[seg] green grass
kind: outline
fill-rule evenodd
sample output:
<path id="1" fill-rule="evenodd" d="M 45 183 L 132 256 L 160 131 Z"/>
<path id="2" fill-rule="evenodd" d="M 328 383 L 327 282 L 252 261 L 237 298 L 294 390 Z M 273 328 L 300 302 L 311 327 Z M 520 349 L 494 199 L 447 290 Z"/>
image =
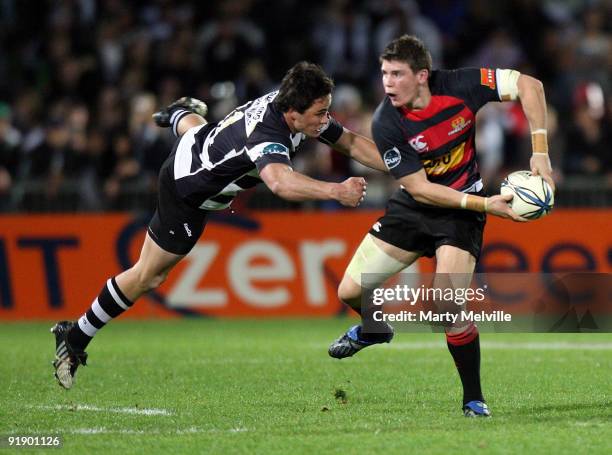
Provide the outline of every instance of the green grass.
<path id="1" fill-rule="evenodd" d="M 90 366 L 80 369 L 76 386 L 70 391 L 61 390 L 52 378 L 50 362 L 54 349 L 48 323 L 0 324 L 0 434 L 62 434 L 64 441 L 63 453 L 314 453 L 445 453 L 474 451 L 485 453 L 612 453 L 612 334 L 558 334 L 554 335 L 482 334 L 482 371 L 485 393 L 494 415 L 493 419 L 464 419 L 460 411 L 460 382 L 440 334 L 398 334 L 392 344 L 365 350 L 354 358 L 340 361 L 327 357 L 326 348 L 352 321 L 340 319 L 298 321 L 230 321 L 188 320 L 165 322 L 117 322 L 102 330 L 89 348 Z M 167 415 L 127 414 L 146 409 L 165 410 Z"/>

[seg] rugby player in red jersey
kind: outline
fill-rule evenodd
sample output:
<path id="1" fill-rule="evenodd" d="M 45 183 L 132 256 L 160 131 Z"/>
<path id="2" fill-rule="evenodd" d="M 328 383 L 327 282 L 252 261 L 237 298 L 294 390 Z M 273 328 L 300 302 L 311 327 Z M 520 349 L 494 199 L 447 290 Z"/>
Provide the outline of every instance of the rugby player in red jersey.
<path id="1" fill-rule="evenodd" d="M 338 290 L 339 298 L 362 315 L 362 324 L 351 328 L 330 346 L 329 353 L 334 358 L 349 357 L 365 347 L 391 341 L 394 329 L 383 321 L 374 330 L 362 330 L 369 312 L 361 304 L 363 293 L 362 274 L 374 274 L 378 282 L 368 282 L 368 288 L 379 285 L 423 256 L 436 257 L 436 277 L 434 287 L 452 274 L 452 285 L 457 288 L 469 286 L 481 249 L 486 213 L 516 221 L 526 221 L 511 210 L 508 204 L 512 197 L 499 195 L 485 197 L 476 159 L 475 140 L 475 117 L 479 109 L 488 102 L 519 100 L 531 127 L 533 154 L 530 164 L 533 173 L 541 176 L 554 188 L 548 151 L 546 131 L 547 112 L 543 86 L 539 80 L 510 69 L 469 68 L 452 70 L 432 70 L 431 56 L 421 41 L 413 36 L 404 35 L 388 44 L 380 58 L 383 85 L 386 95 L 373 116 L 372 136 L 389 171 L 402 185 L 389 200 L 385 213 L 366 235 L 348 266 Z M 463 387 L 463 411 L 466 416 L 490 416 L 481 390 L 479 334 L 475 324 L 445 326 L 448 347 L 457 367 Z"/>

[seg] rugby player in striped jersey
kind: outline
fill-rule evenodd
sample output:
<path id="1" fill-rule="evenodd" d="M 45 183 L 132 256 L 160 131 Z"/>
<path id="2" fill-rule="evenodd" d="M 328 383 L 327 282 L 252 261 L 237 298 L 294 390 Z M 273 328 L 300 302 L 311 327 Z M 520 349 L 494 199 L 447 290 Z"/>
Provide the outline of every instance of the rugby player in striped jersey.
<path id="1" fill-rule="evenodd" d="M 238 107 L 218 123 L 207 123 L 205 119 L 207 108 L 203 102 L 190 98 L 182 98 L 153 116 L 159 126 L 170 127 L 178 138 L 172 152 L 161 168 L 157 209 L 149 225 L 139 259 L 134 266 L 114 277 L 109 278 L 87 311 L 76 321 L 60 321 L 52 328 L 56 341 L 55 375 L 61 387 L 72 388 L 78 365 L 85 365 L 87 358 L 85 349 L 96 333 L 110 321 L 129 309 L 140 296 L 162 284 L 173 267 L 193 248 L 203 231 L 211 212 L 227 208 L 238 193 L 263 182 L 277 195 L 289 201 L 334 200 L 347 207 L 357 207 L 366 193 L 366 180 L 359 177 L 351 177 L 340 183 L 325 182 L 313 179 L 293 170 L 291 160 L 305 139 L 315 138 L 369 167 L 387 171 L 373 141 L 342 127 L 329 113 L 333 83 L 320 67 L 310 63 L 300 62 L 287 72 L 279 89 Z"/>

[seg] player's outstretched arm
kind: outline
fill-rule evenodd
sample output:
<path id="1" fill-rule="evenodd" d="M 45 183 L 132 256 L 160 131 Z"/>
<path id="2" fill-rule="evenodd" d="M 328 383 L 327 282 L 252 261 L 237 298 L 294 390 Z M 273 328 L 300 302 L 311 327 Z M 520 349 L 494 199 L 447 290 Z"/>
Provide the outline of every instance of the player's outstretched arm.
<path id="1" fill-rule="evenodd" d="M 337 143 L 330 145 L 333 149 L 348 156 L 353 159 L 368 167 L 385 172 L 388 171 L 374 142 L 370 139 L 345 128 Z"/>
<path id="2" fill-rule="evenodd" d="M 533 154 L 530 160 L 530 164 L 531 170 L 534 175 L 541 175 L 544 180 L 547 180 L 554 192 L 555 186 L 552 176 L 552 168 L 548 153 L 547 128 L 547 108 L 543 84 L 539 80 L 527 75 L 521 74 L 518 78 L 517 82 L 518 96 L 520 100 L 522 108 L 528 120 L 531 130 L 532 146 Z"/>
<path id="3" fill-rule="evenodd" d="M 483 197 L 475 195 L 469 195 L 455 190 L 449 187 L 433 183 L 428 181 L 424 169 L 420 170 L 400 178 L 399 182 L 412 197 L 417 201 L 423 203 L 445 208 L 464 209 L 487 213 L 496 216 L 522 222 L 527 220 L 519 216 L 508 206 L 508 202 L 512 199 L 512 195 L 497 195 L 490 197 Z"/>
<path id="4" fill-rule="evenodd" d="M 348 207 L 357 207 L 365 196 L 367 183 L 363 177 L 352 177 L 340 183 L 326 182 L 314 179 L 294 171 L 289 165 L 278 163 L 272 163 L 265 166 L 259 173 L 261 178 L 273 193 L 284 199 L 292 201 L 321 200 L 335 200 Z"/>

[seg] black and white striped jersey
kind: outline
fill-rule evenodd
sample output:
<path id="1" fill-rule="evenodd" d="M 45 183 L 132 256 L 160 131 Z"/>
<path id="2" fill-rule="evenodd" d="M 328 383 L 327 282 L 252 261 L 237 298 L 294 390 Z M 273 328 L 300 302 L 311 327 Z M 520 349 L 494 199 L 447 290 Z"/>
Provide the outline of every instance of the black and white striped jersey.
<path id="1" fill-rule="evenodd" d="M 220 122 L 192 128 L 185 133 L 177 145 L 174 161 L 174 177 L 178 193 L 189 205 L 208 210 L 220 210 L 229 206 L 238 192 L 251 188 L 261 182 L 259 172 L 269 163 L 280 163 L 291 165 L 291 159 L 300 145 L 307 137 L 301 133 L 292 134 L 280 111 L 273 102 L 279 91 L 274 91 L 247 103 L 235 109 Z M 321 142 L 330 143 L 323 136 Z"/>

